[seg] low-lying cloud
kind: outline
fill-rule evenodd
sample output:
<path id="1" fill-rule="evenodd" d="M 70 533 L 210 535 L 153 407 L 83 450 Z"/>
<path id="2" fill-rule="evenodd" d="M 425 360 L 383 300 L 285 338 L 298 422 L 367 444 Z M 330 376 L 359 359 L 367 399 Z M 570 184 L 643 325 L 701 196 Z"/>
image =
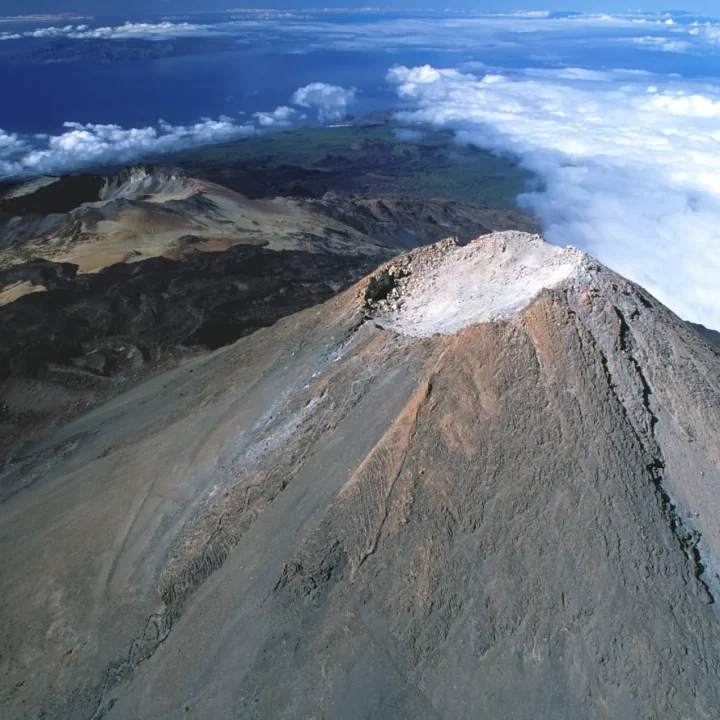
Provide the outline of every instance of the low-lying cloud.
<path id="1" fill-rule="evenodd" d="M 0 130 L 0 179 L 31 177 L 44 174 L 58 174 L 86 167 L 132 163 L 142 159 L 188 148 L 251 136 L 257 133 L 290 127 L 306 119 L 306 115 L 291 106 L 282 105 L 271 111 L 260 111 L 252 114 L 250 121 L 239 122 L 234 118 L 223 115 L 216 119 L 202 117 L 199 122 L 188 125 L 174 125 L 161 120 L 156 125 L 128 129 L 117 125 L 69 122 L 64 124 L 64 131 L 57 135 L 24 135 Z M 321 122 L 342 117 L 350 103 L 354 101 L 356 90 L 321 83 L 314 83 L 297 89 L 290 102 L 300 107 L 315 109 Z"/>
<path id="2" fill-rule="evenodd" d="M 65 132 L 55 136 L 43 136 L 23 137 L 0 130 L 0 177 L 22 177 L 71 171 L 84 166 L 131 163 L 141 158 L 233 138 L 248 136 L 257 131 L 253 124 L 237 124 L 228 118 L 218 120 L 204 119 L 197 123 L 186 126 L 171 125 L 162 121 L 156 126 L 126 129 L 116 125 L 65 123 Z"/>
<path id="3" fill-rule="evenodd" d="M 411 48 L 428 50 L 473 51 L 480 47 L 507 52 L 548 54 L 548 47 L 559 45 L 576 53 L 590 41 L 616 47 L 626 45 L 642 50 L 697 54 L 718 43 L 720 24 L 705 18 L 696 18 L 686 13 L 626 13 L 622 14 L 558 13 L 539 11 L 497 13 L 453 12 L 429 14 L 420 12 L 401 18 L 379 14 L 367 21 L 327 20 L 328 13 L 321 11 L 285 12 L 266 10 L 238 10 L 224 15 L 223 21 L 207 24 L 184 22 L 127 22 L 123 25 L 94 27 L 91 23 L 38 28 L 30 31 L 8 31 L 0 33 L 0 41 L 36 38 L 100 39 L 105 40 L 144 39 L 152 41 L 176 37 L 252 37 L 257 40 L 282 38 L 282 43 L 288 53 L 302 53 L 323 49 L 396 51 Z M 70 17 L 57 16 L 56 20 L 70 20 Z"/>
<path id="4" fill-rule="evenodd" d="M 720 87 L 669 77 L 622 70 L 590 73 L 580 70 L 530 72 L 512 77 L 496 74 L 479 77 L 452 69 L 395 67 L 388 76 L 402 98 L 413 102 L 418 110 L 402 114 L 402 118 L 455 129 L 458 141 L 493 148 L 520 156 L 526 166 L 542 178 L 544 189 L 526 193 L 520 201 L 542 219 L 548 241 L 579 246 L 622 274 L 640 283 L 684 318 L 720 329 Z"/>
<path id="5" fill-rule="evenodd" d="M 60 14 L 39 14 L 8 16 L 0 16 L 0 23 L 9 24 L 14 24 L 36 22 L 49 22 L 75 20 L 92 20 L 93 16 L 68 13 Z"/>
<path id="6" fill-rule="evenodd" d="M 253 114 L 253 118 L 257 121 L 258 125 L 263 128 L 281 128 L 288 127 L 294 123 L 297 119 L 297 110 L 286 106 L 281 106 L 270 112 L 257 112 Z"/>
<path id="7" fill-rule="evenodd" d="M 348 107 L 355 99 L 356 91 L 353 87 L 349 89 L 320 82 L 316 82 L 300 88 L 292 95 L 292 103 L 299 106 L 316 110 L 319 121 L 324 122 L 341 119 L 347 114 Z"/>
<path id="8" fill-rule="evenodd" d="M 241 31 L 259 39 L 268 32 L 282 38 L 289 52 L 308 52 L 331 49 L 357 51 L 399 52 L 410 49 L 428 51 L 467 52 L 471 53 L 486 52 L 548 58 L 585 56 L 589 44 L 623 52 L 628 49 L 697 54 L 704 51 L 720 32 L 720 24 L 684 13 L 635 13 L 613 14 L 529 12 L 488 13 L 449 11 L 442 13 L 410 13 L 405 17 L 379 15 L 371 20 L 329 21 L 319 13 L 305 11 L 304 17 L 281 22 L 236 22 L 232 28 L 226 24 L 227 31 Z"/>
<path id="9" fill-rule="evenodd" d="M 0 41 L 4 41 L 26 38 L 46 39 L 59 38 L 65 38 L 78 40 L 93 39 L 115 40 L 128 39 L 160 40 L 172 37 L 183 37 L 206 36 L 220 34 L 216 26 L 185 23 L 162 22 L 158 23 L 134 23 L 128 22 L 119 26 L 106 26 L 94 28 L 87 25 L 68 25 L 61 27 L 46 27 L 20 33 L 5 32 L 0 34 Z"/>

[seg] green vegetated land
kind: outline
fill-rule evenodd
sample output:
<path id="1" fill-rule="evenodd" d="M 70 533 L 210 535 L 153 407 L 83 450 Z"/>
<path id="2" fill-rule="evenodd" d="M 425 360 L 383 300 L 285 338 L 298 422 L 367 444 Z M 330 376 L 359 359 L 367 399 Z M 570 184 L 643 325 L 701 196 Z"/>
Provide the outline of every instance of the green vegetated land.
<path id="1" fill-rule="evenodd" d="M 173 155 L 171 160 L 192 174 L 219 182 L 246 192 L 253 181 L 270 186 L 264 194 L 282 194 L 299 188 L 314 196 L 328 190 L 337 192 L 387 196 L 444 197 L 500 208 L 516 208 L 516 197 L 525 190 L 534 178 L 512 158 L 499 156 L 480 148 L 457 144 L 451 131 L 412 127 L 418 138 L 401 139 L 393 133 L 402 127 L 391 124 L 359 125 L 295 129 L 196 149 Z"/>

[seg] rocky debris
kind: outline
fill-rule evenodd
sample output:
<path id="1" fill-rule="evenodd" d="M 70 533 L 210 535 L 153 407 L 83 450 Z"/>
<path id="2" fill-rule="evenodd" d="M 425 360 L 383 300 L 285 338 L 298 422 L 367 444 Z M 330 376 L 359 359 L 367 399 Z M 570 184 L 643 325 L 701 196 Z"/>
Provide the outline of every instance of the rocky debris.
<path id="1" fill-rule="evenodd" d="M 122 198 L 137 200 L 143 200 L 157 195 L 172 197 L 187 197 L 198 191 L 198 184 L 179 169 L 155 165 L 140 165 L 127 168 L 113 176 L 104 178 L 104 183 L 97 200 L 108 202 Z"/>
<path id="2" fill-rule="evenodd" d="M 443 240 L 419 251 L 412 251 L 401 255 L 386 263 L 370 276 L 364 293 L 365 309 L 368 317 L 371 318 L 399 310 L 403 302 L 403 298 L 410 284 L 410 279 L 414 272 L 421 276 L 440 259 L 460 245 L 458 237 L 448 237 Z"/>
<path id="3" fill-rule="evenodd" d="M 365 308 L 368 318 L 382 313 L 399 310 L 402 300 L 403 290 L 407 283 L 407 279 L 411 273 L 411 259 L 407 254 L 396 260 L 388 263 L 370 277 L 364 294 Z"/>

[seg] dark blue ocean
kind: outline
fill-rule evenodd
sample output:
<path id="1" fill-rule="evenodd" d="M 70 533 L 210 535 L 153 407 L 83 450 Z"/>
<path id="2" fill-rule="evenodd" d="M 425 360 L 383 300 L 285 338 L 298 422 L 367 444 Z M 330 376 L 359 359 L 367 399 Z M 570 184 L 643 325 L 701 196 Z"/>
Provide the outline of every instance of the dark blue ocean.
<path id="1" fill-rule="evenodd" d="M 401 102 L 384 78 L 392 65 L 454 67 L 467 63 L 479 63 L 506 71 L 531 65 L 536 68 L 565 66 L 599 68 L 615 67 L 644 68 L 658 73 L 675 72 L 687 78 L 707 74 L 720 76 L 720 58 L 644 52 L 629 45 L 610 48 L 602 43 L 583 43 L 583 37 L 574 32 L 572 39 L 554 38 L 552 44 L 529 33 L 520 43 L 516 33 L 508 32 L 505 45 L 502 34 L 495 32 L 493 44 L 486 46 L 482 39 L 455 48 L 447 31 L 435 45 L 432 41 L 432 15 L 420 15 L 424 35 L 417 43 L 395 42 L 393 35 L 383 44 L 384 29 L 408 16 L 357 14 L 321 16 L 323 31 L 315 33 L 317 15 L 299 19 L 258 21 L 229 49 L 227 38 L 208 39 L 203 52 L 136 62 L 25 62 L 0 56 L 0 80 L 4 95 L 0 109 L 0 128 L 9 133 L 59 133 L 65 121 L 139 127 L 155 124 L 161 118 L 172 124 L 189 124 L 206 117 L 268 111 L 286 103 L 297 88 L 315 81 L 357 89 L 357 100 L 351 109 L 356 116 L 377 108 L 398 106 Z M 24 24 L 0 24 L 0 31 L 22 32 L 48 26 L 85 22 L 92 27 L 121 25 L 126 22 L 161 22 L 169 18 L 105 17 L 90 21 L 74 20 Z M 341 30 L 325 44 L 326 28 L 333 23 L 340 28 L 363 27 L 363 42 L 351 39 L 344 48 Z M 215 14 L 174 17 L 170 21 L 212 25 L 228 22 L 229 17 Z M 10 47 L 17 53 L 38 44 L 35 38 L 0 43 L 0 51 Z M 377 38 L 373 38 L 372 26 L 378 27 Z M 558 41 L 563 54 L 556 53 Z"/>
<path id="2" fill-rule="evenodd" d="M 315 82 L 358 88 L 357 101 L 351 110 L 358 115 L 377 108 L 398 105 L 398 99 L 383 80 L 392 64 L 431 64 L 443 66 L 457 61 L 457 52 L 420 50 L 398 53 L 317 49 L 299 54 L 270 35 L 266 41 L 259 32 L 248 46 L 138 62 L 9 63 L 0 58 L 0 74 L 5 100 L 0 107 L 0 128 L 10 132 L 56 134 L 66 121 L 139 127 L 156 123 L 160 117 L 171 124 L 195 123 L 199 118 L 271 110 L 288 102 L 291 95 L 298 87 Z M 126 22 L 161 22 L 163 18 L 118 18 L 104 17 L 102 24 L 120 25 Z M 192 16 L 192 23 L 216 22 L 218 18 L 214 16 Z M 37 40 L 16 40 L 16 47 L 29 46 Z M 12 30 L 37 29 L 39 23 L 28 26 L 13 26 Z M 342 19 L 352 22 L 356 16 Z"/>

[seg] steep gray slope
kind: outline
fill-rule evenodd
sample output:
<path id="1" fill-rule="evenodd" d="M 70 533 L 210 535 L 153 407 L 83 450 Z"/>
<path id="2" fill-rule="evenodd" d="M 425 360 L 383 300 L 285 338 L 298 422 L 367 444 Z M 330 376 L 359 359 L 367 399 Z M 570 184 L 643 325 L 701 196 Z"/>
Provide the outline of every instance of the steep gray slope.
<path id="1" fill-rule="evenodd" d="M 480 322 L 467 312 L 441 334 L 404 333 L 398 317 L 423 288 L 429 267 L 439 271 L 465 250 L 446 243 L 392 261 L 355 288 L 321 306 L 299 313 L 204 359 L 198 359 L 72 422 L 35 447 L 22 469 L 28 487 L 0 505 L 2 596 L 2 717 L 217 718 L 495 718 L 532 719 L 715 718 L 720 704 L 720 627 L 713 611 L 713 575 L 718 549 L 720 358 L 698 335 L 646 293 L 581 255 L 573 269 L 499 318 Z M 538 239 L 520 234 L 479 239 L 473 247 L 502 247 L 514 257 L 513 272 L 536 265 Z"/>

